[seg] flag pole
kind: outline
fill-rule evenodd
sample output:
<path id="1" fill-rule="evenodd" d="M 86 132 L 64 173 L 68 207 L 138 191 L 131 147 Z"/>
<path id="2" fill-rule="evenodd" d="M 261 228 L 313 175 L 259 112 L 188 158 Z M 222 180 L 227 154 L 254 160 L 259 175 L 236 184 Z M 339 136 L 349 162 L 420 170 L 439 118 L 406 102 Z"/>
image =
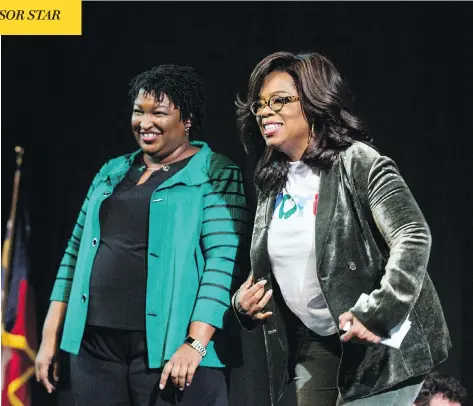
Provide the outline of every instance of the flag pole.
<path id="1" fill-rule="evenodd" d="M 7 226 L 6 237 L 2 249 L 2 266 L 4 274 L 3 276 L 2 297 L 2 331 L 5 321 L 5 308 L 9 290 L 9 282 L 11 263 L 11 256 L 12 256 L 14 236 L 17 207 L 21 174 L 21 168 L 23 161 L 24 149 L 20 146 L 15 146 L 16 160 L 16 168 L 14 176 L 12 199 L 9 218 L 7 222 Z"/>

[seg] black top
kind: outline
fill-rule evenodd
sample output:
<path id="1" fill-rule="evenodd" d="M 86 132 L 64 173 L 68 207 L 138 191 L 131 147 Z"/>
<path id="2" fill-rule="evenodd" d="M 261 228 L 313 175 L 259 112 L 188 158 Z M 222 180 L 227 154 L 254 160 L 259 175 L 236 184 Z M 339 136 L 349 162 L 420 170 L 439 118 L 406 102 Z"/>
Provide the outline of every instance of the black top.
<path id="1" fill-rule="evenodd" d="M 180 170 L 188 163 L 191 157 L 164 167 L 160 170 L 153 172 L 147 181 L 140 185 L 136 184 L 144 172 L 145 167 L 142 162 L 142 157 L 138 155 L 123 181 L 115 189 L 113 193 L 102 204 L 100 210 L 100 221 L 101 235 L 100 244 L 92 268 L 90 283 L 90 298 L 87 323 L 91 325 L 131 330 L 145 330 L 145 316 L 149 214 L 150 197 L 158 186 Z"/>

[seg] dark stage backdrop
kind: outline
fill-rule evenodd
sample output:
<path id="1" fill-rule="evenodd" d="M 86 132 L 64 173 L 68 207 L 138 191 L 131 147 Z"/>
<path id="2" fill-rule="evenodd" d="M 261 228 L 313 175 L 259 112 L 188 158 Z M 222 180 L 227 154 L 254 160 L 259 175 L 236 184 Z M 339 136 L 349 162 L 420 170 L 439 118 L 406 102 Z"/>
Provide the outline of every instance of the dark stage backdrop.
<path id="1" fill-rule="evenodd" d="M 237 93 L 245 93 L 249 74 L 257 62 L 269 53 L 280 50 L 321 52 L 331 58 L 340 69 L 354 92 L 359 114 L 367 121 L 378 148 L 396 161 L 430 224 L 434 238 L 429 271 L 442 301 L 454 345 L 449 358 L 439 369 L 461 379 L 473 396 L 472 335 L 472 203 L 472 159 L 473 57 L 471 43 L 473 36 L 473 8 L 471 3 L 301 3 L 267 2 L 251 3 L 119 2 L 87 3 L 83 4 L 83 35 L 76 37 L 2 37 L 2 234 L 8 214 L 14 165 L 13 147 L 19 143 L 26 149 L 24 194 L 28 196 L 33 228 L 33 281 L 37 294 L 37 318 L 42 325 L 56 270 L 89 184 L 95 173 L 107 159 L 136 149 L 130 129 L 130 106 L 127 94 L 129 80 L 137 73 L 157 64 L 172 63 L 191 65 L 205 78 L 208 116 L 202 139 L 243 166 L 248 166 L 236 134 L 234 100 Z M 49 397 L 35 385 L 35 404 L 45 406 L 57 402 L 56 396 Z M 61 383 L 63 404 L 68 404 L 68 379 L 65 373 Z M 247 382 L 246 393 L 257 387 L 255 382 Z M 261 337 L 256 335 L 253 339 L 261 346 Z"/>

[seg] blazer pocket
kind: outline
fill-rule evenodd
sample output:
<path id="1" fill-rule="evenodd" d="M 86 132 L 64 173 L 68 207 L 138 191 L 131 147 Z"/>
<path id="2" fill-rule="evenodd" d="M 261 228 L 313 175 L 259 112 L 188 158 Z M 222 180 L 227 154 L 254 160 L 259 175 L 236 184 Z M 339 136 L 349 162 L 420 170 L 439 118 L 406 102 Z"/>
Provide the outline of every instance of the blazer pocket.
<path id="1" fill-rule="evenodd" d="M 433 366 L 433 362 L 427 337 L 419 317 L 414 307 L 411 312 L 409 318 L 412 324 L 410 329 L 403 341 L 400 348 L 405 363 L 410 373 L 417 374 L 421 372 L 430 370 Z"/>

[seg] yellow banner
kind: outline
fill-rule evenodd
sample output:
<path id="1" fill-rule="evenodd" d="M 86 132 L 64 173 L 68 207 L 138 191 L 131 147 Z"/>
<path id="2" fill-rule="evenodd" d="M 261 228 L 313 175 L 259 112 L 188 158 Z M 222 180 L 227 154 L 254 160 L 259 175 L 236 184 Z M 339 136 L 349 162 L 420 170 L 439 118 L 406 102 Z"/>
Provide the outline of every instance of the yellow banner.
<path id="1" fill-rule="evenodd" d="M 82 31 L 81 20 L 81 15 L 82 9 L 81 0 L 0 0 L 0 35 L 81 35 Z"/>

